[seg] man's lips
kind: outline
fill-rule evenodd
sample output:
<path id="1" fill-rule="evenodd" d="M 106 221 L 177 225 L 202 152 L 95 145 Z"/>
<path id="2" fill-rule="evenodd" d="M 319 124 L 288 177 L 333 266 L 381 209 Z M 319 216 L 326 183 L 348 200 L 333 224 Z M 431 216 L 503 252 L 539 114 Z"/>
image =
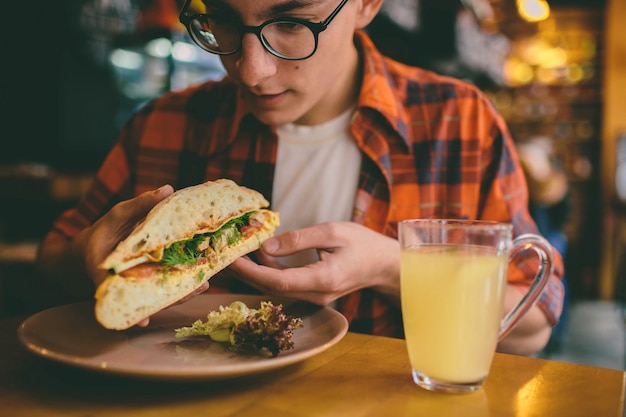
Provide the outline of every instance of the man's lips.
<path id="1" fill-rule="evenodd" d="M 286 95 L 286 92 L 282 92 L 275 94 L 258 94 L 250 93 L 249 96 L 254 104 L 260 107 L 272 107 L 277 105 L 283 100 Z"/>

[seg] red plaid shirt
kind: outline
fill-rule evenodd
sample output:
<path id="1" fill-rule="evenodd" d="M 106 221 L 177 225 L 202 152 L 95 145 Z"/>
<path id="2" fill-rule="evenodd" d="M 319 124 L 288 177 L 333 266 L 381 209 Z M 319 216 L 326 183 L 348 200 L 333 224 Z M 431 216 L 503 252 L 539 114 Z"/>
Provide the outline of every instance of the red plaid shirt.
<path id="1" fill-rule="evenodd" d="M 503 120 L 480 91 L 464 82 L 400 64 L 382 56 L 363 32 L 357 32 L 356 41 L 363 61 L 363 80 L 357 107 L 351 122 L 351 130 L 363 156 L 353 220 L 388 236 L 397 237 L 397 221 L 408 218 L 454 218 L 485 219 L 513 223 L 515 235 L 538 231 L 527 210 L 527 189 L 510 134 Z M 219 82 L 209 82 L 178 92 L 168 93 L 145 106 L 129 121 L 99 171 L 91 188 L 76 208 L 64 213 L 55 223 L 50 234 L 59 234 L 69 239 L 94 222 L 116 203 L 168 183 L 178 189 L 205 181 L 225 177 L 262 192 L 271 202 L 277 139 L 273 129 L 258 122 L 246 109 L 233 82 L 227 78 Z M 338 299 L 338 308 L 350 321 L 351 330 L 382 335 L 402 336 L 400 310 L 384 297 L 369 288 Z M 563 296 L 561 257 L 557 254 L 554 275 L 538 303 L 551 322 L 555 324 L 561 312 Z M 522 286 L 528 286 L 528 276 L 513 272 L 508 278 Z"/>

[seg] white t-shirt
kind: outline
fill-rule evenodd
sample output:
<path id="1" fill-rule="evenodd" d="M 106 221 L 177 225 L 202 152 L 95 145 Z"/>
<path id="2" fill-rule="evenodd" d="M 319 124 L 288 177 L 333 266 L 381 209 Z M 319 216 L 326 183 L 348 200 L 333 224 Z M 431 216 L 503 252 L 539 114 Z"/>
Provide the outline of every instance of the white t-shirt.
<path id="1" fill-rule="evenodd" d="M 338 117 L 328 122 L 315 126 L 288 124 L 277 128 L 279 145 L 274 179 L 272 208 L 280 213 L 280 225 L 276 234 L 329 221 L 349 221 L 352 215 L 361 162 L 361 154 L 349 130 L 349 124 L 353 108 Z M 287 266 L 300 266 L 316 261 L 318 257 L 316 251 L 312 250 L 280 259 Z"/>

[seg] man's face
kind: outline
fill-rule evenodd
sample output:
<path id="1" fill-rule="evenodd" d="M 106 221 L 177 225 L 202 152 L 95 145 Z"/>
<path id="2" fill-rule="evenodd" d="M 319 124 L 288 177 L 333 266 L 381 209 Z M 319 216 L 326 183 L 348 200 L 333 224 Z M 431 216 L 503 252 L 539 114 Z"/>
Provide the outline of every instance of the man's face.
<path id="1" fill-rule="evenodd" d="M 354 0 L 350 0 L 333 20 L 325 31 L 320 33 L 317 51 L 308 59 L 297 61 L 284 60 L 273 55 L 264 49 L 256 35 L 248 33 L 243 36 L 241 50 L 235 54 L 221 57 L 224 67 L 231 77 L 240 85 L 243 97 L 256 117 L 265 124 L 274 126 L 293 122 L 301 124 L 318 124 L 329 120 L 342 112 L 356 100 L 356 76 L 358 56 L 353 42 L 356 9 Z M 290 17 L 317 22 L 325 20 L 338 5 L 341 0 L 207 0 L 208 12 L 232 16 L 243 25 L 256 26 L 270 19 Z"/>

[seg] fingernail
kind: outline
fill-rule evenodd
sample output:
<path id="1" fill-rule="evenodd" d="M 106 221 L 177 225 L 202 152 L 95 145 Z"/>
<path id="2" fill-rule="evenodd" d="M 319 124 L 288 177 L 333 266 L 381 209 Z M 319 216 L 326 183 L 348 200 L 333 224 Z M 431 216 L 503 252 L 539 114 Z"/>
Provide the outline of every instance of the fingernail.
<path id="1" fill-rule="evenodd" d="M 155 195 L 157 195 L 161 193 L 167 185 L 162 185 L 162 186 L 154 190 L 153 193 Z"/>
<path id="2" fill-rule="evenodd" d="M 271 254 L 278 250 L 279 245 L 278 240 L 274 238 L 270 238 L 264 242 L 262 246 L 263 246 L 264 251 Z"/>

